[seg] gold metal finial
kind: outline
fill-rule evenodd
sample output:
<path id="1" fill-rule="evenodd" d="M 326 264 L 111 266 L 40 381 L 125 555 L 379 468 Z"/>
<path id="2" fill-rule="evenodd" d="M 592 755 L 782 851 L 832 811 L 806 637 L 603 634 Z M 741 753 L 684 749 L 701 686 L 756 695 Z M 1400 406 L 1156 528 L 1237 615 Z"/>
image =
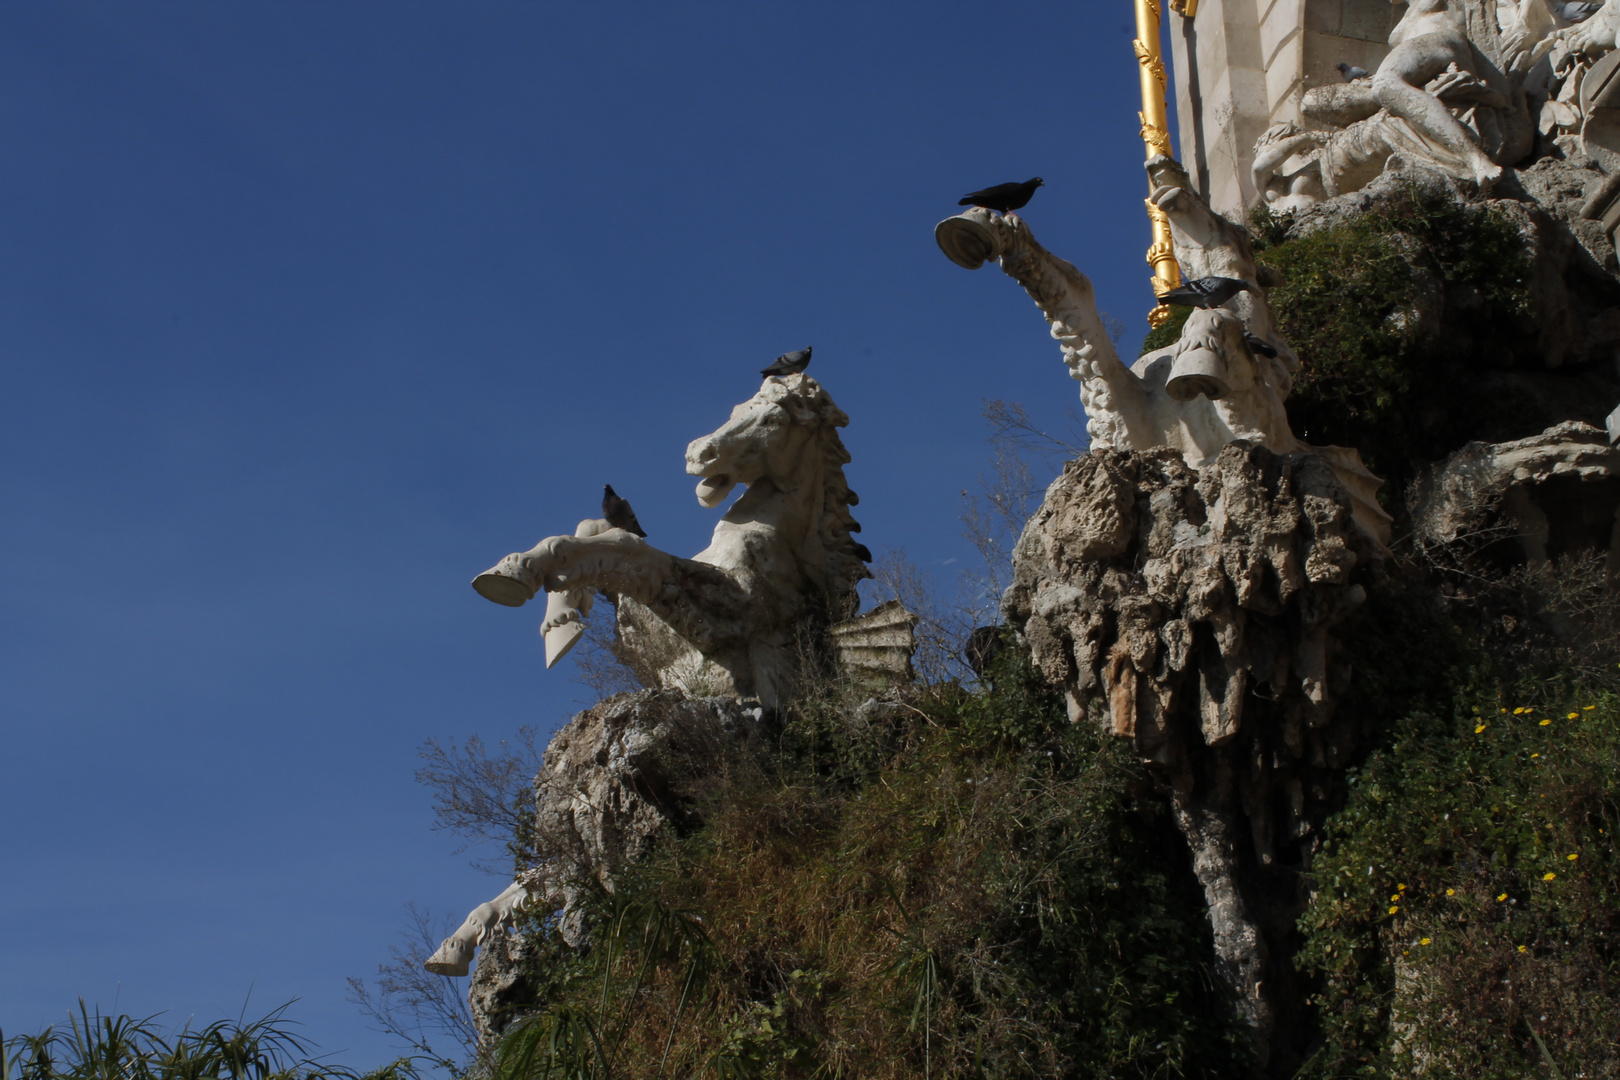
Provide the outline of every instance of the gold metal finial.
<path id="1" fill-rule="evenodd" d="M 1142 108 L 1139 117 L 1147 159 L 1174 156 L 1168 128 L 1166 94 L 1167 78 L 1162 56 L 1159 24 L 1161 9 L 1157 0 L 1135 0 L 1137 32 L 1133 45 L 1140 69 Z M 1154 238 L 1146 256 L 1154 271 L 1152 282 L 1156 297 L 1180 285 L 1179 269 L 1175 259 L 1168 218 L 1150 200 L 1147 205 Z M 1171 0 L 1171 8 L 1189 18 L 1196 9 L 1196 0 Z M 1150 325 L 1156 328 L 1170 315 L 1170 309 L 1161 303 L 1149 315 Z"/>

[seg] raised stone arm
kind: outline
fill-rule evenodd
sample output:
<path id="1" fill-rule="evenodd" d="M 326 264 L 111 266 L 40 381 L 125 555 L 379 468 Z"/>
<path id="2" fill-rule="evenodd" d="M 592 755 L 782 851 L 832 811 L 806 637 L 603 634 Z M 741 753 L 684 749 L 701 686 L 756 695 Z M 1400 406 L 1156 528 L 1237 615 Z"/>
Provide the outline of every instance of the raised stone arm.
<path id="1" fill-rule="evenodd" d="M 990 259 L 998 259 L 1002 269 L 1025 289 L 1043 312 L 1073 377 L 1081 382 L 1080 398 L 1088 417 L 1087 432 L 1093 445 L 1125 446 L 1157 442 L 1135 378 L 1118 356 L 1096 308 L 1094 288 L 1088 278 L 1069 262 L 1051 254 L 1035 240 L 1027 225 L 1015 215 L 999 216 L 981 207 L 941 222 L 935 236 L 948 257 L 959 264 L 974 270 Z"/>
<path id="2" fill-rule="evenodd" d="M 442 943 L 438 950 L 423 964 L 432 973 L 450 976 L 467 976 L 476 948 L 485 941 L 489 934 L 510 923 L 531 897 L 529 886 L 522 880 L 511 885 L 496 898 L 473 909 L 459 929 Z"/>
<path id="3" fill-rule="evenodd" d="M 508 606 L 520 606 L 542 591 L 566 596 L 564 602 L 548 605 L 547 621 L 541 632 L 547 633 L 549 654 L 552 634 L 569 626 L 569 604 L 594 591 L 630 598 L 648 607 L 700 651 L 738 634 L 749 599 L 737 582 L 718 568 L 661 551 L 627 530 L 610 527 L 590 535 L 550 536 L 528 551 L 510 554 L 473 581 L 474 588 L 487 599 Z"/>

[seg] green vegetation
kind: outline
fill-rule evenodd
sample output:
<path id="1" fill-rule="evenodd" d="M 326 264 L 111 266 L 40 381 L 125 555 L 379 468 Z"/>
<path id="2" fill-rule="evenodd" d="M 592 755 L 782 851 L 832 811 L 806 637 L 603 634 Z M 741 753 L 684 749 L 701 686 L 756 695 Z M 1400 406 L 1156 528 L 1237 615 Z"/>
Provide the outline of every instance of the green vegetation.
<path id="1" fill-rule="evenodd" d="M 70 1014 L 68 1028 L 50 1027 L 37 1034 L 6 1038 L 0 1032 L 0 1080 L 417 1080 L 419 1073 L 409 1058 L 364 1075 L 308 1056 L 311 1046 L 294 1032 L 292 1023 L 284 1018 L 285 1006 L 256 1021 L 245 1023 L 222 1021 L 200 1028 L 169 1032 L 155 1024 L 155 1018 L 136 1019 L 126 1015 L 104 1016 L 89 1010 L 81 1000 L 77 1017 Z"/>
<path id="2" fill-rule="evenodd" d="M 1446 719 L 1419 712 L 1400 720 L 1390 741 L 1352 774 L 1350 804 L 1329 826 L 1326 848 L 1312 867 L 1319 892 L 1304 921 L 1308 942 L 1295 961 L 1318 979 L 1317 1005 L 1327 1039 L 1302 1076 L 1525 1077 L 1545 1060 L 1537 1038 L 1566 1076 L 1614 1076 L 1620 1068 L 1620 867 L 1613 841 L 1620 817 L 1615 763 L 1620 762 L 1620 698 L 1543 684 L 1501 693 L 1481 690 Z"/>
<path id="3" fill-rule="evenodd" d="M 540 925 L 531 972 L 543 989 L 537 1017 L 508 1037 L 499 1060 L 511 1076 L 933 1077 L 1042 1075 L 1084 1077 L 1244 1076 L 1243 1053 L 1209 966 L 1213 955 L 1202 899 L 1173 826 L 1124 745 L 1069 722 L 1061 704 L 1011 649 L 1004 670 L 983 695 L 942 686 L 866 727 L 832 723 L 831 701 L 806 702 L 791 711 L 770 754 L 704 795 L 704 829 L 671 843 L 596 903 L 596 944 L 582 957 L 562 943 L 554 926 Z"/>
<path id="4" fill-rule="evenodd" d="M 1510 366 L 1520 352 L 1533 351 L 1536 339 L 1530 288 L 1531 266 L 1516 223 L 1497 210 L 1458 203 L 1445 189 L 1412 184 L 1342 224 L 1290 240 L 1285 224 L 1261 208 L 1253 222 L 1259 261 L 1280 272 L 1284 282 L 1269 293 L 1281 330 L 1303 361 L 1287 406 L 1295 429 L 1310 443 L 1358 446 L 1371 469 L 1400 483 L 1421 465 L 1437 459 L 1471 439 L 1501 440 L 1540 431 L 1552 420 L 1527 414 L 1524 401 L 1505 402 L 1478 373 Z"/>

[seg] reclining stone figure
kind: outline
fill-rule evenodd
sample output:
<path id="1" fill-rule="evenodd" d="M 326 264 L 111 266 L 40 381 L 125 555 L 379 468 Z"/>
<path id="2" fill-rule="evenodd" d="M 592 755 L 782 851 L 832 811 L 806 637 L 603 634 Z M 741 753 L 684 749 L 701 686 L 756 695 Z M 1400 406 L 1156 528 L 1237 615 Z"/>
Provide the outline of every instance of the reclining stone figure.
<path id="1" fill-rule="evenodd" d="M 632 533 L 600 521 L 583 522 L 574 536 L 552 536 L 525 552 L 513 553 L 473 581 L 474 588 L 493 602 L 518 607 L 543 590 L 551 594 L 545 625 L 549 661 L 554 662 L 578 634 L 578 616 L 596 590 L 616 597 L 620 645 L 641 659 L 660 685 L 702 695 L 727 695 L 774 707 L 790 688 L 796 636 L 808 624 L 823 627 L 851 616 L 858 605 L 856 583 L 867 576 L 870 553 L 850 536 L 859 529 L 848 508 L 859 501 L 847 485 L 842 466 L 851 459 L 836 430 L 849 420 L 815 379 L 798 374 L 771 378 L 716 431 L 691 443 L 686 452 L 687 473 L 701 477 L 696 496 L 703 507 L 718 507 L 739 484 L 747 489 L 716 526 L 710 546 L 689 560 L 658 550 Z"/>

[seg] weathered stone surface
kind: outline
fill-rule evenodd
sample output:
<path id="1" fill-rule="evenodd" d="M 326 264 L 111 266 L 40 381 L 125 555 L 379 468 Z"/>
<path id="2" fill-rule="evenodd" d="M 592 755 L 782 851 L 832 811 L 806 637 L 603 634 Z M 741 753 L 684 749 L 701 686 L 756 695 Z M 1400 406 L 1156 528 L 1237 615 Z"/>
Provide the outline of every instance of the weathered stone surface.
<path id="1" fill-rule="evenodd" d="M 578 714 L 551 739 L 535 782 L 535 849 L 542 860 L 493 901 L 480 905 L 428 961 L 429 970 L 451 975 L 466 974 L 474 949 L 480 950 L 470 1000 L 481 1039 L 497 1034 L 511 1020 L 507 1003 L 522 998 L 522 974 L 509 929 L 525 908 L 558 912 L 560 933 L 571 946 L 583 945 L 587 931 L 579 906 L 582 890 L 597 885 L 612 892 L 616 873 L 648 852 L 665 828 L 686 829 L 698 825 L 692 797 L 705 776 L 748 753 L 756 740 L 762 712 L 728 697 L 693 698 L 678 690 L 645 690 L 614 696 Z"/>
<path id="2" fill-rule="evenodd" d="M 1336 712 L 1334 694 L 1350 673 L 1335 660 L 1330 630 L 1364 600 L 1382 549 L 1354 523 L 1351 498 L 1330 463 L 1314 452 L 1279 453 L 1247 442 L 1233 442 L 1204 468 L 1193 469 L 1176 450 L 1097 450 L 1068 464 L 1023 532 L 1014 553 L 1015 580 L 1002 601 L 1007 622 L 1024 635 L 1039 671 L 1067 691 L 1072 719 L 1093 719 L 1114 735 L 1131 740 L 1168 793 L 1207 896 L 1220 974 L 1232 989 L 1263 1053 L 1274 1020 L 1272 984 L 1291 975 L 1270 965 L 1266 935 L 1245 875 L 1303 868 L 1355 737 L 1353 719 Z"/>
<path id="3" fill-rule="evenodd" d="M 525 1006 L 534 1000 L 536 989 L 525 971 L 526 940 L 523 935 L 507 932 L 504 928 L 488 936 L 480 949 L 468 994 L 469 1009 L 480 1047 L 492 1047 L 509 1026 L 523 1015 Z"/>
<path id="4" fill-rule="evenodd" d="M 1613 574 L 1620 536 L 1616 523 L 1620 507 L 1620 451 L 1611 445 L 1607 432 L 1587 423 L 1565 422 L 1532 437 L 1500 443 L 1473 442 L 1423 473 L 1407 493 L 1416 542 L 1432 556 L 1448 563 L 1479 556 L 1500 564 L 1540 563 L 1570 552 L 1594 550 L 1608 555 Z"/>

